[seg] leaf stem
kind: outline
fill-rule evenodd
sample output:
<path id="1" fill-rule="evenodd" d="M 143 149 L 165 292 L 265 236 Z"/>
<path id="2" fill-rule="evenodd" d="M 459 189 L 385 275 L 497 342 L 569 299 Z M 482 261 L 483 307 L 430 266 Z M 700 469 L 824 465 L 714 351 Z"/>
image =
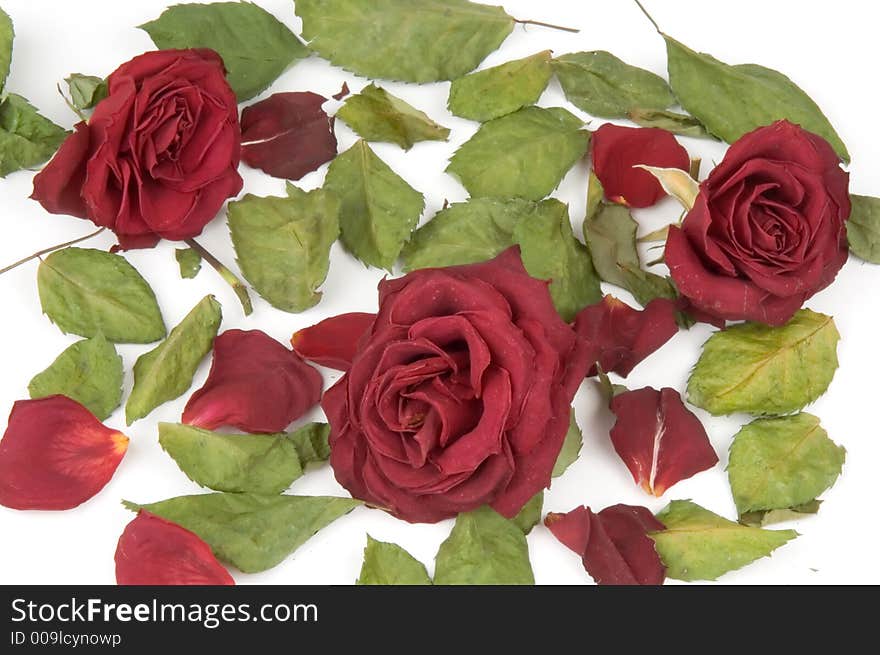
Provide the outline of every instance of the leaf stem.
<path id="1" fill-rule="evenodd" d="M 65 102 L 69 109 L 75 113 L 79 117 L 81 121 L 87 121 L 87 117 L 83 113 L 82 111 L 78 109 L 62 90 L 60 83 L 57 83 L 56 87 L 59 93 Z"/>
<path id="2" fill-rule="evenodd" d="M 252 315 L 253 309 L 252 304 L 247 289 L 243 282 L 228 268 L 200 244 L 191 238 L 184 241 L 185 243 L 194 250 L 217 271 L 221 278 L 229 284 L 232 288 L 239 300 L 246 316 Z"/>
<path id="3" fill-rule="evenodd" d="M 581 31 L 576 28 L 572 28 L 558 25 L 534 20 L 526 20 L 514 19 L 515 22 L 522 25 L 534 25 L 567 32 L 572 33 L 578 33 Z"/>
<path id="4" fill-rule="evenodd" d="M 27 262 L 60 249 L 71 246 L 96 236 L 104 231 L 106 227 L 102 227 L 97 230 L 89 234 L 64 243 L 55 245 L 36 252 L 5 267 L 0 270 L 1 275 Z"/>
<path id="5" fill-rule="evenodd" d="M 654 27 L 658 33 L 662 35 L 663 33 L 656 22 L 639 0 L 634 0 L 636 4 L 644 15 L 645 15 Z"/>

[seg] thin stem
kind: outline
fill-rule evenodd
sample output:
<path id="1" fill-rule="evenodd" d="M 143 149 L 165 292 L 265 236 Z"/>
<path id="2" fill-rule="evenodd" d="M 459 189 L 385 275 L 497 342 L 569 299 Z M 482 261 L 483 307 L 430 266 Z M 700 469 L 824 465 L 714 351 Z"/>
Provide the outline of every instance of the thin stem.
<path id="1" fill-rule="evenodd" d="M 648 19 L 652 24 L 658 33 L 663 34 L 662 30 L 659 27 L 657 23 L 653 18 L 648 12 L 639 0 L 634 0 L 637 5 L 642 12 Z"/>
<path id="2" fill-rule="evenodd" d="M 66 247 L 71 246 L 91 238 L 103 232 L 107 228 L 101 227 L 100 229 L 85 236 L 60 244 L 43 249 L 17 261 L 1 269 L 0 270 L 1 275 L 27 262 L 40 257 L 44 255 Z"/>
<path id="3" fill-rule="evenodd" d="M 252 304 L 246 287 L 237 276 L 212 254 L 193 239 L 188 239 L 184 242 L 194 250 L 217 271 L 224 281 L 230 285 L 238 298 L 243 308 L 245 315 L 248 316 L 253 312 Z"/>
<path id="4" fill-rule="evenodd" d="M 82 111 L 78 109 L 66 95 L 63 91 L 59 82 L 56 86 L 59 93 L 62 97 L 68 107 L 83 121 L 87 121 L 87 117 L 83 113 Z"/>
<path id="5" fill-rule="evenodd" d="M 534 25 L 567 32 L 572 33 L 579 33 L 580 29 L 562 26 L 534 20 L 523 20 L 515 19 L 516 23 L 524 25 Z"/>

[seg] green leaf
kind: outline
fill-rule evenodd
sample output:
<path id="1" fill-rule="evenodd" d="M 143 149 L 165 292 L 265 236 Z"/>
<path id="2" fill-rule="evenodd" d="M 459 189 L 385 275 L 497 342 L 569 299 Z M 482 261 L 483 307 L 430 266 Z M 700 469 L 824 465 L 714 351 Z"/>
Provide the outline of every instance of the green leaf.
<path id="1" fill-rule="evenodd" d="M 746 412 L 757 415 L 783 414 L 799 410 L 819 397 L 827 390 L 838 364 L 836 349 L 840 336 L 831 317 L 802 308 L 786 325 L 775 327 L 755 323 L 743 323 L 714 334 L 704 345 L 703 352 L 693 371 L 688 384 L 689 402 L 716 415 Z"/>
<path id="2" fill-rule="evenodd" d="M 662 110 L 640 109 L 631 109 L 627 114 L 627 118 L 642 127 L 659 128 L 678 135 L 695 138 L 710 139 L 716 138 L 708 132 L 703 124 L 694 117 L 676 112 Z"/>
<path id="3" fill-rule="evenodd" d="M 401 99 L 374 84 L 370 84 L 358 94 L 348 98 L 336 114 L 338 118 L 344 121 L 358 134 L 367 141 L 382 141 L 396 143 L 407 151 L 417 142 L 428 140 L 447 141 L 450 130 L 438 124 L 423 112 L 416 109 Z"/>
<path id="4" fill-rule="evenodd" d="M 470 74 L 452 81 L 448 99 L 448 109 L 455 115 L 477 121 L 483 122 L 504 116 L 537 102 L 547 86 L 552 76 L 551 51 L 547 50 L 530 56 Z"/>
<path id="5" fill-rule="evenodd" d="M 201 267 L 202 259 L 200 254 L 195 250 L 191 248 L 179 248 L 175 250 L 175 257 L 180 269 L 180 274 L 183 279 L 190 279 L 196 277 Z"/>
<path id="6" fill-rule="evenodd" d="M 431 579 L 424 565 L 397 544 L 378 541 L 367 535 L 367 546 L 365 547 L 363 563 L 357 585 L 432 585 Z"/>
<path id="7" fill-rule="evenodd" d="M 880 198 L 856 195 L 851 195 L 852 211 L 846 226 L 850 251 L 858 257 L 868 262 L 876 264 L 880 263 Z"/>
<path id="8" fill-rule="evenodd" d="M 365 264 L 390 270 L 418 222 L 424 207 L 424 198 L 374 153 L 364 140 L 360 140 L 347 151 L 338 156 L 330 165 L 325 179 L 325 188 L 335 193 L 341 200 L 340 224 L 342 244 Z"/>
<path id="9" fill-rule="evenodd" d="M 580 109 L 594 116 L 609 118 L 625 118 L 629 112 L 635 109 L 663 110 L 676 103 L 667 82 L 654 73 L 627 64 L 615 56 L 605 51 L 569 53 L 553 60 L 553 68 L 567 99 Z"/>
<path id="10" fill-rule="evenodd" d="M 14 37 L 14 27 L 11 19 L 4 10 L 0 7 L 0 91 L 4 90 L 6 81 L 10 70 Z"/>
<path id="11" fill-rule="evenodd" d="M 449 537 L 441 544 L 436 557 L 434 584 L 442 585 L 534 585 L 534 578 L 529 558 L 528 546 L 522 530 L 517 524 L 503 517 L 490 508 L 483 507 L 471 512 L 459 514 Z"/>
<path id="12" fill-rule="evenodd" d="M 152 350 L 140 356 L 134 366 L 134 385 L 125 409 L 127 426 L 146 416 L 158 406 L 183 394 L 191 386 L 193 377 L 201 361 L 211 349 L 220 325 L 222 316 L 220 304 L 209 294 L 200 301 L 163 341 Z"/>
<path id="13" fill-rule="evenodd" d="M 137 271 L 124 257 L 99 250 L 69 247 L 52 253 L 41 262 L 38 271 L 38 289 L 43 312 L 64 332 L 91 338 L 101 334 L 114 343 L 150 343 L 165 337 L 166 329 L 153 291 Z"/>
<path id="14" fill-rule="evenodd" d="M 577 423 L 574 409 L 572 408 L 570 414 L 570 424 L 560 452 L 551 474 L 553 478 L 559 477 L 564 474 L 568 467 L 578 459 L 583 443 L 583 435 Z"/>
<path id="15" fill-rule="evenodd" d="M 315 52 L 336 65 L 368 78 L 381 78 L 420 83 L 456 79 L 476 68 L 487 55 L 499 47 L 513 29 L 514 20 L 500 8 L 461 0 L 370 0 L 297 0 L 295 10 L 303 21 L 303 36 Z"/>
<path id="16" fill-rule="evenodd" d="M 767 510 L 760 510 L 752 512 L 748 512 L 740 515 L 739 522 L 750 527 L 764 527 L 768 525 L 800 519 L 805 516 L 817 514 L 821 505 L 822 501 L 818 500 L 814 500 L 807 503 L 793 507 L 783 509 Z"/>
<path id="17" fill-rule="evenodd" d="M 736 570 L 756 560 L 769 555 L 776 549 L 799 535 L 793 530 L 774 531 L 744 526 L 721 517 L 688 500 L 675 500 L 656 516 L 667 529 L 649 534 L 663 563 L 667 568 L 666 575 L 671 578 L 688 581 L 699 580 L 713 580 L 730 571 Z"/>
<path id="18" fill-rule="evenodd" d="M 65 349 L 48 368 L 35 376 L 30 382 L 28 387 L 30 398 L 42 398 L 57 394 L 64 395 L 82 404 L 101 421 L 105 421 L 121 403 L 123 374 L 123 364 L 112 343 L 108 342 L 101 334 L 92 338 L 80 341 Z"/>
<path id="19" fill-rule="evenodd" d="M 195 533 L 209 545 L 217 557 L 246 573 L 260 572 L 276 566 L 321 529 L 360 505 L 360 501 L 349 498 L 278 495 L 270 496 L 251 494 L 210 493 L 201 495 L 182 496 L 150 504 L 139 505 L 123 500 L 124 506 L 133 511 L 143 509 Z"/>
<path id="20" fill-rule="evenodd" d="M 833 443 L 822 428 L 817 417 L 806 413 L 800 413 L 795 415 L 775 418 L 758 419 L 743 427 L 736 436 L 730 448 L 728 472 L 733 497 L 740 515 L 755 511 L 780 510 L 801 506 L 811 502 L 833 485 L 840 473 L 845 457 L 845 449 Z"/>
<path id="21" fill-rule="evenodd" d="M 79 110 L 91 109 L 108 95 L 108 89 L 106 80 L 100 77 L 75 73 L 65 78 L 69 90 L 71 101 L 74 107 Z"/>
<path id="22" fill-rule="evenodd" d="M 784 118 L 825 138 L 845 162 L 849 160 L 849 155 L 843 142 L 815 102 L 786 76 L 774 70 L 753 64 L 728 65 L 707 54 L 696 52 L 671 37 L 663 35 L 666 42 L 670 85 L 681 106 L 704 125 L 709 131 L 730 144 L 746 133 Z"/>
<path id="23" fill-rule="evenodd" d="M 228 223 L 241 272 L 254 288 L 274 307 L 289 312 L 301 312 L 317 304 L 323 295 L 317 290 L 326 278 L 330 266 L 329 252 L 339 233 L 339 220 L 340 202 L 335 195 L 319 189 L 307 193 L 288 183 L 288 197 L 259 197 L 249 194 L 228 205 Z"/>
<path id="24" fill-rule="evenodd" d="M 483 124 L 474 136 L 460 147 L 451 159 L 446 171 L 457 176 L 471 196 L 517 197 L 539 201 L 554 190 L 568 171 L 587 151 L 590 136 L 579 119 L 565 109 L 552 108 L 527 107 L 508 115 Z"/>
<path id="25" fill-rule="evenodd" d="M 23 169 L 31 168 L 43 163 L 52 157 L 66 137 L 68 132 L 40 114 L 24 97 L 10 93 L 0 104 L 0 177 L 4 177 L 10 173 Z"/>
<path id="26" fill-rule="evenodd" d="M 207 4 L 196 3 L 175 5 L 166 10 L 156 19 L 140 26 L 160 49 L 212 48 L 222 57 L 230 85 L 240 101 L 252 98 L 267 88 L 296 60 L 307 56 L 310 52 L 289 29 L 272 15 L 252 2 L 215 2 Z"/>
<path id="27" fill-rule="evenodd" d="M 540 491 L 527 502 L 516 516 L 511 521 L 520 528 L 525 535 L 528 535 L 534 527 L 540 522 L 542 513 L 544 498 L 544 492 Z"/>
<path id="28" fill-rule="evenodd" d="M 313 422 L 301 427 L 289 434 L 302 465 L 307 466 L 308 464 L 327 461 L 330 455 L 329 435 L 330 431 L 329 425 L 325 423 Z"/>

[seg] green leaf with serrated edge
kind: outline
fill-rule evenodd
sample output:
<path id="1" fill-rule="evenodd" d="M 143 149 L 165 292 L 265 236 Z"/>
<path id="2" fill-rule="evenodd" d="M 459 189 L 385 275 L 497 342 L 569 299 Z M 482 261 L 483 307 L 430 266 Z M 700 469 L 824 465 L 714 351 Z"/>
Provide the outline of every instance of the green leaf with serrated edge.
<path id="1" fill-rule="evenodd" d="M 537 102 L 547 86 L 552 76 L 551 51 L 547 50 L 530 56 L 470 74 L 452 81 L 448 98 L 448 109 L 455 115 L 477 121 L 484 122 L 507 115 Z"/>
<path id="2" fill-rule="evenodd" d="M 356 585 L 431 585 L 432 581 L 424 565 L 404 549 L 396 544 L 378 541 L 367 535 L 367 544 L 364 550 L 363 564 Z"/>
<path id="3" fill-rule="evenodd" d="M 338 237 L 340 202 L 336 196 L 321 189 L 305 192 L 288 183 L 288 197 L 259 197 L 249 194 L 227 206 L 228 223 L 238 262 L 244 276 L 264 299 L 276 308 L 290 312 L 301 312 L 317 304 L 323 295 L 318 289 L 326 279 L 330 263 L 330 248 Z"/>
<path id="4" fill-rule="evenodd" d="M 527 542 L 521 528 L 512 521 L 506 519 L 487 506 L 470 512 L 459 514 L 449 537 L 441 544 L 436 557 L 434 583 L 438 585 L 534 585 L 534 578 L 530 562 Z"/>
<path id="5" fill-rule="evenodd" d="M 252 98 L 270 86 L 292 62 L 308 55 L 309 51 L 289 29 L 272 15 L 252 2 L 215 2 L 207 4 L 196 3 L 175 5 L 167 9 L 156 19 L 140 26 L 160 49 L 210 48 L 216 51 L 223 59 L 230 85 L 240 101 Z"/>
<path id="6" fill-rule="evenodd" d="M 390 271 L 417 224 L 424 208 L 424 198 L 375 154 L 365 141 L 360 140 L 347 151 L 338 156 L 330 165 L 325 181 L 325 188 L 335 193 L 341 200 L 340 222 L 341 240 L 344 246 L 365 264 L 383 268 Z"/>
<path id="7" fill-rule="evenodd" d="M 528 535 L 531 531 L 541 520 L 544 500 L 544 492 L 540 491 L 527 502 L 520 511 L 511 521 L 519 527 L 525 535 Z"/>
<path id="8" fill-rule="evenodd" d="M 134 366 L 134 385 L 125 408 L 127 426 L 146 416 L 158 406 L 183 394 L 191 386 L 193 377 L 202 359 L 210 352 L 222 318 L 221 306 L 213 296 L 208 295 L 202 299 L 170 333 L 167 338 L 150 351 L 140 356 Z"/>
<path id="9" fill-rule="evenodd" d="M 731 144 L 746 133 L 779 120 L 785 119 L 825 138 L 845 162 L 849 160 L 849 155 L 843 142 L 815 102 L 786 76 L 774 70 L 753 64 L 728 65 L 707 54 L 694 51 L 671 37 L 663 35 L 666 42 L 670 85 L 681 106 L 704 125 L 708 131 Z"/>
<path id="10" fill-rule="evenodd" d="M 556 309 L 565 321 L 571 321 L 583 307 L 601 301 L 602 294 L 588 249 L 575 238 L 572 231 L 568 211 L 568 206 L 553 198 L 542 202 L 538 212 L 527 220 L 520 221 L 514 229 L 514 241 L 519 245 L 524 266 L 532 277 L 550 281 L 549 290 Z"/>
<path id="11" fill-rule="evenodd" d="M 347 123 L 351 129 L 367 141 L 392 142 L 408 150 L 417 142 L 429 140 L 446 141 L 451 130 L 436 123 L 425 113 L 416 109 L 401 99 L 374 84 L 370 84 L 358 94 L 348 97 L 335 116 Z"/>
<path id="12" fill-rule="evenodd" d="M 0 104 L 0 177 L 4 177 L 10 173 L 23 169 L 31 168 L 43 163 L 52 157 L 66 137 L 68 132 L 40 114 L 24 97 L 14 94 L 8 94 Z"/>
<path id="13" fill-rule="evenodd" d="M 10 17 L 1 7 L 0 10 L 0 93 L 5 88 L 5 84 L 10 70 L 14 37 L 14 27 Z"/>
<path id="14" fill-rule="evenodd" d="M 175 258 L 179 266 L 181 278 L 190 279 L 195 278 L 200 270 L 202 261 L 201 255 L 195 250 L 191 248 L 179 248 L 175 250 Z"/>
<path id="15" fill-rule="evenodd" d="M 636 108 L 662 110 L 674 104 L 675 100 L 666 81 L 657 75 L 646 70 L 627 64 L 615 56 L 605 51 L 569 53 L 553 59 L 553 68 L 567 99 L 580 109 L 594 116 L 609 118 L 625 118 L 630 111 Z"/>
<path id="16" fill-rule="evenodd" d="M 329 435 L 330 431 L 329 425 L 325 423 L 313 422 L 296 429 L 288 435 L 292 442 L 303 466 L 313 463 L 326 461 L 330 455 Z"/>
<path id="17" fill-rule="evenodd" d="M 554 478 L 561 476 L 568 468 L 572 464 L 578 459 L 583 443 L 583 435 L 577 423 L 574 409 L 572 408 L 570 414 L 569 428 L 566 435 L 559 455 L 552 471 L 551 476 Z"/>
<path id="18" fill-rule="evenodd" d="M 702 354 L 691 375 L 688 385 L 689 402 L 716 415 L 746 412 L 757 415 L 777 415 L 797 411 L 814 401 L 826 391 L 838 366 L 836 349 L 840 336 L 831 317 L 805 309 L 798 311 L 788 323 L 777 328 L 757 323 L 743 323 L 714 334 L 704 345 Z"/>
<path id="19" fill-rule="evenodd" d="M 100 334 L 114 343 L 150 343 L 165 337 L 166 329 L 153 291 L 137 271 L 124 257 L 99 250 L 69 247 L 52 253 L 41 262 L 37 275 L 39 295 L 43 312 L 64 332 L 91 338 Z"/>
<path id="20" fill-rule="evenodd" d="M 83 110 L 92 108 L 109 94 L 106 80 L 100 77 L 75 73 L 65 78 L 65 82 L 67 83 L 71 102 L 76 109 Z"/>
<path id="21" fill-rule="evenodd" d="M 817 514 L 822 503 L 822 500 L 814 500 L 807 503 L 790 508 L 770 510 L 762 510 L 741 514 L 739 518 L 739 522 L 750 527 L 764 527 L 769 525 L 801 519 L 809 515 L 813 515 Z"/>
<path id="22" fill-rule="evenodd" d="M 150 504 L 140 505 L 123 500 L 123 505 L 132 511 L 143 509 L 193 532 L 208 544 L 217 557 L 246 573 L 256 573 L 275 567 L 321 529 L 360 505 L 360 501 L 349 498 L 310 496 L 210 493 L 199 495 L 182 496 Z"/>
<path id="23" fill-rule="evenodd" d="M 856 195 L 851 195 L 852 211 L 846 225 L 849 248 L 854 255 L 870 263 L 880 264 L 880 198 Z"/>
<path id="24" fill-rule="evenodd" d="M 101 421 L 105 421 L 122 402 L 123 364 L 112 343 L 108 342 L 101 334 L 90 339 L 79 341 L 63 351 L 48 368 L 34 376 L 28 386 L 30 397 L 36 399 L 58 394 L 66 396 L 82 404 Z"/>
<path id="25" fill-rule="evenodd" d="M 691 116 L 666 110 L 632 109 L 627 114 L 627 118 L 641 127 L 656 128 L 663 129 L 674 134 L 689 137 L 715 140 L 717 138 L 709 133 L 699 120 Z"/>
<path id="26" fill-rule="evenodd" d="M 741 429 L 732 442 L 727 470 L 735 504 L 740 515 L 755 511 L 788 509 L 809 503 L 833 485 L 840 473 L 845 459 L 845 449 L 833 443 L 815 416 L 805 413 L 789 416 L 755 420 Z"/>
<path id="27" fill-rule="evenodd" d="M 370 0 L 297 0 L 295 10 L 302 20 L 304 37 L 312 49 L 333 64 L 368 78 L 383 78 L 409 82 L 422 83 L 456 79 L 476 68 L 487 55 L 498 48 L 513 29 L 514 21 L 502 8 L 460 0 Z"/>
<path id="28" fill-rule="evenodd" d="M 579 119 L 565 109 L 553 108 L 526 107 L 508 115 L 483 124 L 474 136 L 460 147 L 451 159 L 446 171 L 458 177 L 472 197 L 514 197 L 536 200 L 542 199 L 555 189 L 568 171 L 587 151 L 590 136 Z"/>
<path id="29" fill-rule="evenodd" d="M 799 535 L 793 530 L 765 530 L 741 525 L 723 518 L 688 500 L 677 500 L 672 502 L 656 516 L 667 529 L 649 534 L 670 578 L 688 581 L 699 580 L 714 580 L 725 573 L 739 569 L 756 560 L 769 555 L 776 549 Z"/>

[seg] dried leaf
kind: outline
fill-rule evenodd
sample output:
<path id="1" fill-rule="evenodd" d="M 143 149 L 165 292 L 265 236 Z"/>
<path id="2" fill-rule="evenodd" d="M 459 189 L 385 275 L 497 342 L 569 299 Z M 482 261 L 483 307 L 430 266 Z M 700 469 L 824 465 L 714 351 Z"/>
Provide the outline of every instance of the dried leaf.
<path id="1" fill-rule="evenodd" d="M 851 194 L 852 210 L 846 226 L 850 251 L 858 257 L 868 262 L 876 264 L 880 263 L 880 198 L 862 196 Z"/>
<path id="2" fill-rule="evenodd" d="M 179 248 L 175 250 L 175 258 L 179 265 L 181 277 L 185 279 L 192 279 L 197 275 L 201 268 L 202 259 L 200 254 L 192 248 Z"/>
<path id="3" fill-rule="evenodd" d="M 361 571 L 356 584 L 361 585 L 431 585 L 432 581 L 424 565 L 397 544 L 378 541 L 374 539 L 368 534 Z"/>
<path id="4" fill-rule="evenodd" d="M 578 459 L 583 443 L 583 435 L 580 428 L 577 423 L 574 409 L 572 408 L 570 413 L 569 428 L 567 432 L 560 452 L 551 474 L 553 478 L 559 477 Z"/>
<path id="5" fill-rule="evenodd" d="M 658 128 L 680 136 L 715 140 L 716 138 L 706 130 L 705 126 L 692 116 L 666 110 L 657 110 L 637 108 L 630 110 L 627 114 L 627 118 L 642 127 Z"/>
<path id="6" fill-rule="evenodd" d="M 16 94 L 7 94 L 0 103 L 0 177 L 4 177 L 12 172 L 35 167 L 49 160 L 58 149 L 69 133 L 65 130 L 40 114 L 25 98 Z"/>

